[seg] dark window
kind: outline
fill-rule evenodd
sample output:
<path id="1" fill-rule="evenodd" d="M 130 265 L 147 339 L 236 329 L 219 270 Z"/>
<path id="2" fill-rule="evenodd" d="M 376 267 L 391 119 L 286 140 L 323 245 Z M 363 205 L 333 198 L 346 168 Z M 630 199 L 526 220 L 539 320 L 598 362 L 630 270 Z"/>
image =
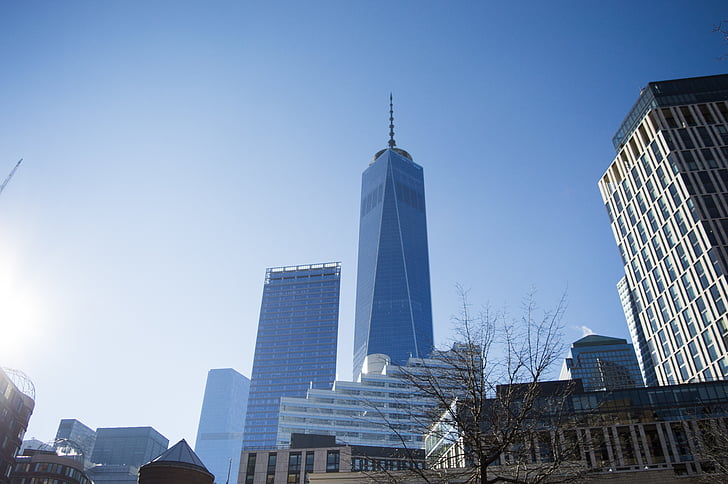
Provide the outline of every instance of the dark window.
<path id="1" fill-rule="evenodd" d="M 326 472 L 339 472 L 339 468 L 340 458 L 339 451 L 327 451 L 327 457 Z"/>

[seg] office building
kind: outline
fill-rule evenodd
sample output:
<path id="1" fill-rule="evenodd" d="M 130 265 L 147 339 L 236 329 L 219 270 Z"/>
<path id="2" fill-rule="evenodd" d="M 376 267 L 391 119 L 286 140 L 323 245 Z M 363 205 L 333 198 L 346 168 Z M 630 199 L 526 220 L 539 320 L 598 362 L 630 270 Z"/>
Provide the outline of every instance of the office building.
<path id="1" fill-rule="evenodd" d="M 15 464 L 11 475 L 10 484 L 93 484 L 89 477 L 84 471 L 83 460 L 67 456 L 58 456 L 54 450 L 45 450 L 27 449 L 23 454 L 15 459 Z"/>
<path id="2" fill-rule="evenodd" d="M 334 436 L 337 442 L 353 445 L 379 447 L 406 447 L 410 449 L 421 449 L 423 445 L 423 428 L 427 426 L 428 417 L 439 403 L 436 399 L 430 398 L 421 391 L 422 385 L 439 375 L 444 375 L 437 384 L 439 390 L 455 395 L 463 395 L 462 381 L 453 376 L 457 370 L 473 362 L 461 364 L 464 355 L 470 355 L 465 346 L 456 344 L 449 351 L 434 351 L 430 359 L 410 358 L 406 365 L 392 365 L 386 355 L 370 355 L 366 357 L 359 380 L 354 382 L 337 381 L 332 389 L 310 389 L 304 398 L 281 398 L 277 447 L 289 446 L 293 434 L 313 434 Z"/>
<path id="3" fill-rule="evenodd" d="M 532 471 L 557 466 L 547 482 L 597 482 L 644 482 L 648 483 L 683 482 L 701 482 L 698 478 L 712 475 L 715 480 L 708 482 L 723 482 L 718 466 L 726 464 L 725 432 L 728 427 L 728 380 L 677 385 L 635 388 L 610 391 L 586 392 L 576 384 L 565 394 L 563 385 L 574 382 L 540 382 L 537 389 L 539 395 L 534 406 L 533 416 L 523 420 L 522 427 L 537 429 L 527 447 L 522 445 L 508 446 L 488 467 L 489 476 L 513 476 L 514 472 Z M 429 469 L 461 469 L 473 466 L 478 451 L 464 444 L 465 432 L 444 418 L 441 426 L 434 426 L 426 438 L 426 460 Z M 481 430 L 487 435 L 492 422 L 490 413 L 483 413 Z M 555 451 L 567 451 L 569 458 L 559 462 L 554 459 Z M 453 482 L 463 482 L 463 473 L 452 472 Z M 523 403 L 516 399 L 510 403 L 516 408 Z M 510 387 L 504 386 L 497 390 L 507 392 Z M 500 409 L 497 404 L 486 408 Z M 564 403 L 555 406 L 554 401 Z M 523 453 L 524 448 L 533 449 Z"/>
<path id="4" fill-rule="evenodd" d="M 139 469 L 139 484 L 213 484 L 213 480 L 219 484 L 236 483 L 237 481 L 218 477 L 217 480 L 208 470 L 200 459 L 183 439 L 159 456 Z"/>
<path id="5" fill-rule="evenodd" d="M 626 311 L 635 346 L 650 355 L 643 355 L 643 366 L 652 363 L 658 383 L 662 385 L 728 378 L 728 330 L 726 302 L 728 287 L 725 276 L 728 264 L 728 74 L 648 83 L 613 138 L 617 155 L 598 183 L 624 266 L 626 276 L 621 291 L 635 307 Z"/>
<path id="6" fill-rule="evenodd" d="M 308 484 L 311 475 L 318 473 L 334 473 L 338 475 L 355 472 L 379 470 L 395 471 L 415 465 L 422 467 L 424 463 L 424 451 L 398 448 L 351 445 L 337 443 L 333 436 L 306 434 L 293 434 L 290 447 L 266 450 L 248 451 L 243 452 L 240 484 Z"/>
<path id="7" fill-rule="evenodd" d="M 236 483 L 242 447 L 245 419 L 250 383 L 249 379 L 231 368 L 211 369 L 208 373 L 195 447 L 195 451 L 206 467 L 216 478 L 218 483 L 225 482 L 229 472 L 231 482 Z"/>
<path id="8" fill-rule="evenodd" d="M 169 441 L 161 434 L 151 427 L 122 427 L 118 428 L 98 428 L 96 432 L 96 439 L 91 459 L 93 463 L 109 466 L 131 466 L 138 467 L 158 456 L 167 449 Z"/>
<path id="9" fill-rule="evenodd" d="M 17 370 L 6 368 L 0 368 L 0 484 L 8 484 L 15 458 L 20 447 L 32 413 L 34 408 L 35 392 L 33 384 L 25 374 Z"/>
<path id="10" fill-rule="evenodd" d="M 585 391 L 610 390 L 645 386 L 633 346 L 624 339 L 603 336 L 592 334 L 584 337 L 573 343 L 571 347 L 569 357 L 564 360 L 560 376 L 561 380 L 581 379 Z"/>
<path id="11" fill-rule="evenodd" d="M 244 448 L 257 447 L 272 448 L 276 442 L 280 397 L 303 397 L 310 388 L 330 388 L 335 379 L 340 280 L 341 266 L 339 262 L 271 268 L 266 270 L 246 417 Z"/>
<path id="12" fill-rule="evenodd" d="M 376 153 L 362 178 L 355 320 L 353 371 L 355 380 L 359 374 L 366 356 L 372 354 L 384 354 L 390 357 L 393 364 L 404 365 L 410 357 L 427 357 L 433 346 L 433 333 L 423 168 L 414 162 L 410 154 L 395 145 L 390 98 L 390 134 L 389 147 Z"/>
<path id="13" fill-rule="evenodd" d="M 78 420 L 74 419 L 62 419 L 59 424 L 54 443 L 54 447 L 57 449 L 61 447 L 72 447 L 80 452 L 86 459 L 90 460 L 96 438 L 96 432 Z"/>

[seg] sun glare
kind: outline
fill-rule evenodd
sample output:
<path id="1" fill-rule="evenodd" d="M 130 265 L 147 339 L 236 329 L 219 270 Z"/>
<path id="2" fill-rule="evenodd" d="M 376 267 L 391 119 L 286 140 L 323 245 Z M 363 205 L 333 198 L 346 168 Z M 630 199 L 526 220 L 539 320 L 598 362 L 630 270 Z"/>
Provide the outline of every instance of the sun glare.
<path id="1" fill-rule="evenodd" d="M 41 304 L 36 292 L 29 281 L 25 280 L 18 268 L 17 259 L 7 253 L 8 251 L 0 250 L 0 335 L 0 357 L 4 364 L 8 364 L 13 360 L 23 356 L 32 346 L 37 347 L 38 328 L 41 320 Z"/>

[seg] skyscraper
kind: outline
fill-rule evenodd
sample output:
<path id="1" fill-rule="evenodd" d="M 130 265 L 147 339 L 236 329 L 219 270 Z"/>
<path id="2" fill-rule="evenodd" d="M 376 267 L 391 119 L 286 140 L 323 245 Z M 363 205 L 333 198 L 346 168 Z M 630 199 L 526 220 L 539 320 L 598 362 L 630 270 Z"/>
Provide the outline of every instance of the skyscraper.
<path id="1" fill-rule="evenodd" d="M 581 379 L 585 391 L 614 390 L 628 388 L 643 387 L 644 383 L 633 346 L 623 339 L 591 334 L 578 340 L 572 344 L 569 357 L 565 359 L 561 372 L 560 379 L 564 380 L 575 379 Z"/>
<path id="2" fill-rule="evenodd" d="M 249 392 L 250 380 L 232 368 L 211 369 L 208 373 L 195 447 L 195 451 L 207 469 L 214 474 L 218 483 L 224 483 L 230 470 L 230 482 L 237 483 L 237 478 Z"/>
<path id="3" fill-rule="evenodd" d="M 726 301 L 728 286 L 725 275 L 728 264 L 728 94 L 728 74 L 648 83 L 613 138 L 617 155 L 598 183 L 627 275 L 619 287 L 628 321 L 632 321 L 630 330 L 637 348 L 650 354 L 642 359 L 644 365 L 652 364 L 659 384 L 679 383 L 728 378 L 728 330 Z"/>
<path id="4" fill-rule="evenodd" d="M 376 153 L 368 168 L 363 172 L 362 179 L 356 302 L 353 370 L 355 379 L 360 375 L 365 356 L 372 354 L 386 354 L 394 365 L 404 365 L 410 357 L 426 357 L 433 347 L 433 333 L 424 185 L 423 168 L 414 162 L 410 154 L 395 145 L 390 97 L 390 134 L 389 147 Z"/>
<path id="5" fill-rule="evenodd" d="M 304 397 L 308 388 L 330 388 L 335 379 L 340 279 L 341 266 L 339 262 L 271 268 L 266 271 L 254 358 L 245 427 L 244 447 L 275 447 L 280 397 Z"/>

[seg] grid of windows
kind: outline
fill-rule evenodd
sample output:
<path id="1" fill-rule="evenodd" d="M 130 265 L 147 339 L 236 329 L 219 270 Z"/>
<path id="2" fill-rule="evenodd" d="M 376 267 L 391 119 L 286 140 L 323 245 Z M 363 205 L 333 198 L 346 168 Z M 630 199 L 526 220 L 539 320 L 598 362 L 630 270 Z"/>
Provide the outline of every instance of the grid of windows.
<path id="1" fill-rule="evenodd" d="M 244 448 L 271 448 L 275 446 L 278 423 L 279 404 L 281 397 L 304 397 L 308 388 L 330 388 L 335 379 L 340 277 L 341 263 L 335 262 L 323 264 L 270 268 L 266 272 L 247 409 L 244 438 Z"/>
<path id="2" fill-rule="evenodd" d="M 365 357 L 372 354 L 385 354 L 396 364 L 405 364 L 409 357 L 428 357 L 433 345 L 433 335 L 423 170 L 405 151 L 394 148 L 380 151 L 362 176 L 361 205 L 358 258 L 353 370 L 355 379 L 359 376 Z"/>
<path id="3" fill-rule="evenodd" d="M 624 265 L 626 275 L 621 292 L 628 293 L 634 306 L 632 336 L 637 337 L 636 346 L 649 355 L 641 358 L 644 365 L 652 363 L 659 384 L 708 380 L 728 377 L 728 366 L 725 301 L 728 288 L 724 274 L 728 261 L 728 106 L 722 99 L 728 90 L 728 75 L 697 79 L 651 83 L 640 98 L 652 97 L 651 105 L 641 111 L 642 119 L 631 121 L 632 131 L 620 131 L 617 156 L 599 184 Z M 686 89 L 687 96 L 662 96 L 666 91 L 675 92 Z M 711 92 L 699 91 L 709 84 Z M 702 95 L 695 94 L 689 89 L 697 89 Z"/>

